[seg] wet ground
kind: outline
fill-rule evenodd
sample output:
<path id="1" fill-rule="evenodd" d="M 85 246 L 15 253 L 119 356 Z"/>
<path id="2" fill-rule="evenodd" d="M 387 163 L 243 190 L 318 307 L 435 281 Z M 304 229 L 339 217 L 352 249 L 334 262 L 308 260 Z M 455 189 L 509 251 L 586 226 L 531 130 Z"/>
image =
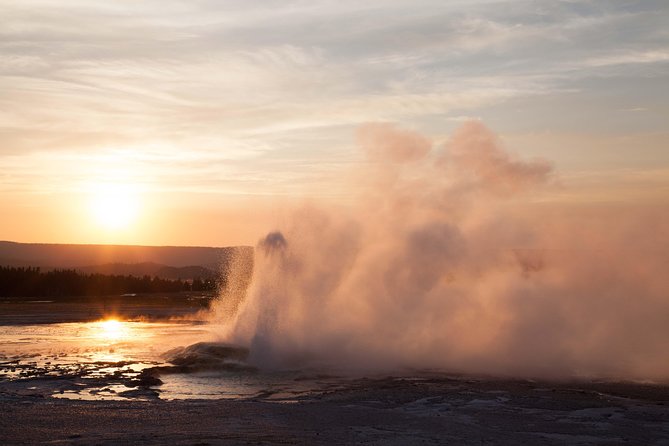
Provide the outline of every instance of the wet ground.
<path id="1" fill-rule="evenodd" d="M 0 315 L 0 444 L 60 443 L 69 444 L 478 444 L 669 445 L 669 386 L 653 383 L 579 381 L 553 382 L 453 375 L 438 371 L 406 370 L 390 374 L 351 375 L 322 370 L 289 370 L 269 372 L 255 369 L 244 362 L 247 350 L 218 343 L 216 329 L 203 322 L 201 305 L 185 300 L 170 313 L 168 305 L 152 306 L 147 300 L 134 302 L 130 308 L 117 305 L 114 313 L 76 319 L 89 308 L 22 302 Z M 21 307 L 20 323 L 10 324 Z"/>
<path id="2" fill-rule="evenodd" d="M 47 316 L 51 320 L 77 319 L 84 311 L 80 308 L 69 314 L 72 303 L 35 302 L 30 304 L 19 302 L 15 307 L 32 311 L 36 323 L 29 324 L 31 313 L 23 313 L 19 324 L 8 324 L 9 316 L 0 317 L 6 323 L 0 326 L 0 399 L 19 397 L 52 398 L 78 400 L 225 399 L 237 399 L 263 396 L 268 399 L 285 400 L 337 385 L 338 378 L 310 379 L 301 371 L 260 372 L 245 363 L 247 349 L 232 347 L 228 348 L 219 343 L 216 327 L 206 323 L 200 306 L 177 308 L 173 315 L 163 315 L 164 307 L 135 302 L 127 306 L 117 305 L 113 313 L 103 314 L 101 319 L 88 321 L 45 323 Z M 145 312 L 140 315 L 134 315 L 138 308 Z"/>

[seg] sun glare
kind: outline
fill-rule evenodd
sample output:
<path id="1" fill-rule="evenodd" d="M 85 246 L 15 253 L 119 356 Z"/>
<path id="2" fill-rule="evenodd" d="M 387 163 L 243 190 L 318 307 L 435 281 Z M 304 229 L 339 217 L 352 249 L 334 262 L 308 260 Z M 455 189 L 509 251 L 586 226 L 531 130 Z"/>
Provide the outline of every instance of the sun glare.
<path id="1" fill-rule="evenodd" d="M 108 320 L 101 321 L 99 325 L 100 328 L 99 337 L 109 340 L 116 340 L 125 337 L 127 329 L 124 323 L 115 319 L 106 319 Z"/>
<path id="2" fill-rule="evenodd" d="M 91 199 L 91 209 L 97 223 L 101 226 L 109 230 L 118 230 L 126 228 L 131 225 L 136 218 L 139 210 L 139 206 L 138 191 L 129 185 L 111 183 L 97 186 L 93 188 Z"/>

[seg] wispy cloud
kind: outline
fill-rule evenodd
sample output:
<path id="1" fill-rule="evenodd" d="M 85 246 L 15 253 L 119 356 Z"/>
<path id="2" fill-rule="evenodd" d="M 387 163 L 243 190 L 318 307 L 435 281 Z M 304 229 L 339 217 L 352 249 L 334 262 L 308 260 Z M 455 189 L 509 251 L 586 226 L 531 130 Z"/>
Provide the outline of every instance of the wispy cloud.
<path id="1" fill-rule="evenodd" d="M 616 53 L 604 56 L 594 58 L 586 60 L 586 65 L 596 67 L 600 67 L 614 65 L 637 64 L 649 64 L 669 61 L 669 49 L 661 49 L 647 51 L 643 50 L 637 51 L 631 51 L 620 53 Z"/>
<path id="2" fill-rule="evenodd" d="M 124 158 L 141 163 L 131 153 L 140 153 L 163 171 L 154 181 L 163 182 L 168 175 L 182 182 L 178 169 L 196 169 L 199 184 L 210 189 L 220 186 L 219 173 L 199 165 L 217 166 L 226 175 L 244 176 L 265 168 L 267 178 L 305 178 L 299 175 L 304 167 L 322 172 L 354 159 L 341 157 L 352 143 L 353 128 L 365 121 L 401 121 L 429 131 L 435 121 L 446 122 L 445 132 L 463 115 L 495 117 L 496 108 L 511 101 L 539 102 L 541 97 L 559 97 L 566 92 L 583 91 L 596 92 L 606 87 L 591 84 L 604 75 L 622 79 L 638 75 L 635 65 L 651 66 L 669 59 L 662 17 L 669 11 L 665 2 L 648 1 L 635 6 L 619 0 L 601 4 L 577 2 L 477 1 L 397 0 L 365 4 L 358 1 L 274 2 L 157 1 L 122 3 L 95 1 L 56 2 L 50 0 L 0 1 L 3 24 L 0 37 L 0 168 L 28 172 L 41 162 L 49 163 L 72 154 L 88 154 L 73 164 L 83 172 L 94 170 L 94 160 L 114 150 L 126 150 Z M 0 179 L 14 188 L 32 189 L 43 183 L 24 176 Z M 619 104 L 612 108 L 657 108 L 639 99 L 632 104 Z M 545 125 L 554 118 L 548 111 L 531 116 Z M 667 75 L 654 70 L 643 75 L 656 78 Z M 283 155 L 289 162 L 275 163 Z"/>

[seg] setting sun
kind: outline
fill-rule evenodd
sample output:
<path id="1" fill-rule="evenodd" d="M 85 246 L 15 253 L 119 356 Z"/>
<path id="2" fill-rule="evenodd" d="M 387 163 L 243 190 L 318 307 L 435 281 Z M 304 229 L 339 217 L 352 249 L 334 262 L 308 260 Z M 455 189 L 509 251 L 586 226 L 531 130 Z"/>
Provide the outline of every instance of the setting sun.
<path id="1" fill-rule="evenodd" d="M 95 220 L 102 227 L 109 230 L 117 230 L 126 228 L 132 224 L 137 218 L 139 210 L 139 206 L 138 191 L 130 185 L 114 183 L 110 183 L 97 186 L 93 188 L 90 204 L 92 213 Z"/>

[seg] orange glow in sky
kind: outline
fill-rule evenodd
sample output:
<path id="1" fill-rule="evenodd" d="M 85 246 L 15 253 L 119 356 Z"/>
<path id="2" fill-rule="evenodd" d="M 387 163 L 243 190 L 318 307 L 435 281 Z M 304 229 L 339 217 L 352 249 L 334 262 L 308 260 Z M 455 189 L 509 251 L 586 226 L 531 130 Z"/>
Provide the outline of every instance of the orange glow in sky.
<path id="1" fill-rule="evenodd" d="M 355 140 L 358 129 L 369 123 L 395 123 L 429 138 L 438 153 L 463 122 L 481 119 L 518 157 L 548 159 L 560 177 L 562 188 L 548 191 L 536 201 L 564 204 L 665 207 L 669 202 L 669 160 L 667 120 L 669 113 L 669 38 L 665 30 L 669 2 L 554 2 L 400 0 L 362 4 L 358 1 L 269 3 L 255 2 L 133 2 L 0 1 L 0 16 L 7 25 L 0 47 L 0 92 L 0 138 L 0 240 L 41 243 L 104 243 L 219 246 L 252 243 L 273 227 L 286 203 L 307 201 L 345 203 L 350 199 L 351 173 L 365 163 Z"/>

